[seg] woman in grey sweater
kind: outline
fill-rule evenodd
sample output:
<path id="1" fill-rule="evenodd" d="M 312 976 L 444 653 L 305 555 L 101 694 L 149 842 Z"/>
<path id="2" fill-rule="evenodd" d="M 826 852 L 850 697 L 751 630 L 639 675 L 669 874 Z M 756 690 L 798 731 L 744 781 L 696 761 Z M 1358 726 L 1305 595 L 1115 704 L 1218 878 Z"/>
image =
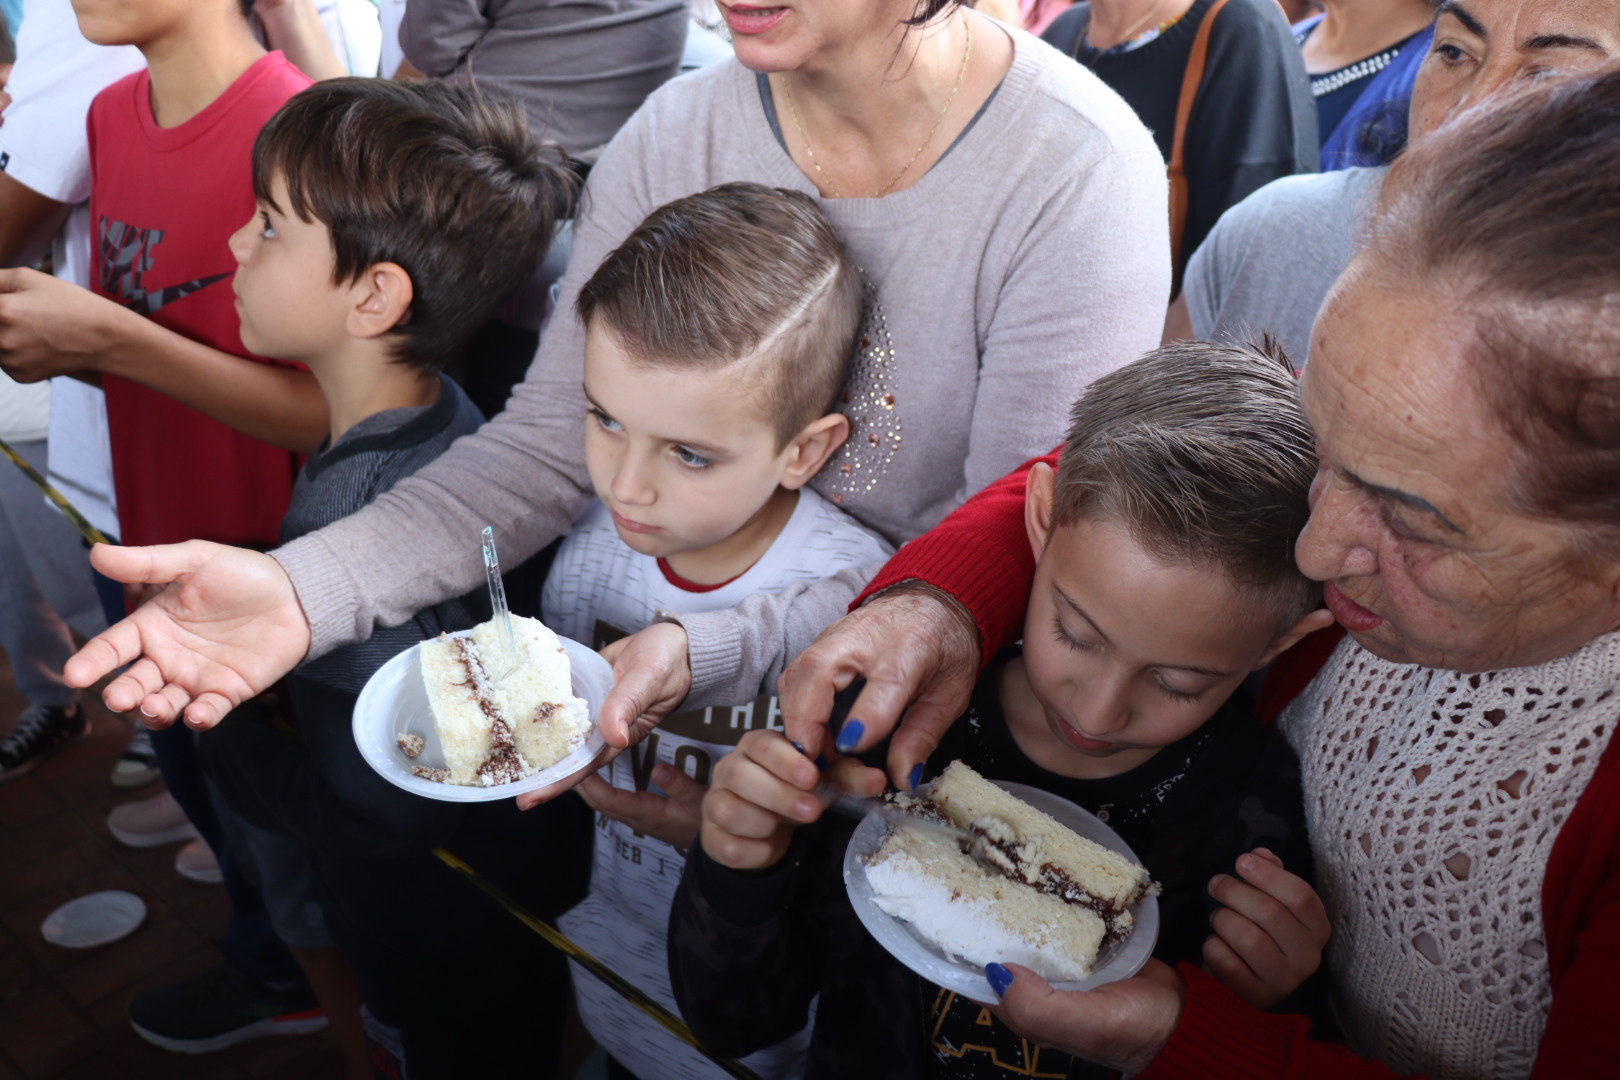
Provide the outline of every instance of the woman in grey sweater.
<path id="1" fill-rule="evenodd" d="M 656 206 L 725 181 L 750 180 L 816 194 L 868 280 L 868 316 L 847 395 L 855 436 L 812 486 L 894 543 L 909 541 L 989 481 L 1060 440 L 1067 406 L 1089 382 L 1155 344 L 1169 292 L 1166 180 L 1154 142 L 1127 106 L 1090 74 L 1035 39 L 945 0 L 803 0 L 771 8 L 723 5 L 738 59 L 690 74 L 659 89 L 610 144 L 591 176 L 559 307 L 529 373 L 504 414 L 363 511 L 266 556 L 200 543 L 148 550 L 97 550 L 96 565 L 119 579 L 179 583 L 87 647 L 68 668 L 79 686 L 144 655 L 105 691 L 110 707 L 205 728 L 293 666 L 478 585 L 477 532 L 490 523 L 508 554 L 522 559 L 565 531 L 592 494 L 583 459 L 582 331 L 572 313 L 574 295 L 602 257 Z M 736 687 L 770 680 L 792 652 L 841 611 L 861 583 L 853 575 L 688 626 L 691 701 L 736 699 Z M 599 718 L 609 744 L 626 746 L 632 720 L 680 691 L 687 667 L 632 671 L 621 657 L 618 688 Z"/>

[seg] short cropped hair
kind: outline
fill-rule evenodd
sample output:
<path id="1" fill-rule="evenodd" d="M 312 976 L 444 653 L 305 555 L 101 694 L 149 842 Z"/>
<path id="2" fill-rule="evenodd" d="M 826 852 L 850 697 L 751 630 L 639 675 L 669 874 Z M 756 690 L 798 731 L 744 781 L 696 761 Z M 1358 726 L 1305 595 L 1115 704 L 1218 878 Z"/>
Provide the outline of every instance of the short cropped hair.
<path id="1" fill-rule="evenodd" d="M 1430 287 L 1472 325 L 1468 368 L 1485 404 L 1516 450 L 1508 497 L 1524 513 L 1582 527 L 1595 553 L 1612 554 L 1620 544 L 1620 201 L 1620 66 L 1610 65 L 1591 74 L 1542 82 L 1461 114 L 1410 148 L 1392 168 L 1362 262 L 1393 288 Z"/>
<path id="2" fill-rule="evenodd" d="M 1157 559 L 1223 570 L 1237 586 L 1254 590 L 1290 625 L 1320 604 L 1320 587 L 1300 573 L 1293 557 L 1294 544 L 1309 517 L 1308 492 L 1317 467 L 1313 433 L 1302 412 L 1291 364 L 1269 338 L 1258 345 L 1239 346 L 1192 341 L 1164 346 L 1095 381 L 1075 405 L 1057 473 L 1051 523 L 1054 530 L 1083 519 L 1106 518 L 1124 526 L 1134 540 Z"/>
<path id="3" fill-rule="evenodd" d="M 253 150 L 252 177 L 256 198 L 284 213 L 272 198 L 273 180 L 282 177 L 292 213 L 305 222 L 318 220 L 329 229 L 334 253 L 333 282 L 340 285 L 357 281 L 372 265 L 392 261 L 409 274 L 414 296 L 405 319 L 393 330 L 393 359 L 420 370 L 437 373 L 461 354 L 478 326 L 534 272 L 571 197 L 573 178 L 562 152 L 532 135 L 521 107 L 468 88 L 430 81 L 400 83 L 376 78 L 338 78 L 317 83 L 291 98 L 260 131 Z"/>
<path id="4" fill-rule="evenodd" d="M 785 446 L 805 425 L 832 411 L 848 372 L 863 305 L 861 277 L 816 202 L 800 192 L 748 183 L 728 183 L 658 207 L 597 269 L 576 299 L 581 322 L 610 328 L 632 359 L 647 364 L 720 368 L 745 359 L 762 368 L 764 394 L 780 446 Z"/>

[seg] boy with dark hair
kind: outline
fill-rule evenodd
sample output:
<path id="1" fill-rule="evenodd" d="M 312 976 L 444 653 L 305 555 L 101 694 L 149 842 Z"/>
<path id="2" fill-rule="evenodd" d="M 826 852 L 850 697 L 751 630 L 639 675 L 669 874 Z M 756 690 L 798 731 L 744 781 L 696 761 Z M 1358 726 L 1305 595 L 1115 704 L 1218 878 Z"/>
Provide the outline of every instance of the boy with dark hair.
<path id="1" fill-rule="evenodd" d="M 482 424 L 483 418 L 458 386 L 442 374 L 478 326 L 537 265 L 571 189 L 564 159 L 530 133 L 518 108 L 438 83 L 343 78 L 321 82 L 293 98 L 265 126 L 253 147 L 252 184 L 258 208 L 230 239 L 243 340 L 256 352 L 308 365 L 329 405 L 329 432 L 299 475 L 280 534 L 282 544 L 355 512 Z M 399 791 L 364 764 L 350 722 L 359 690 L 386 660 L 425 638 L 475 623 L 476 597 L 421 611 L 413 620 L 311 662 L 288 678 L 302 739 L 242 718 L 199 739 L 204 762 L 224 802 L 244 820 L 247 843 L 267 876 L 286 878 L 313 872 L 328 927 L 359 975 L 363 999 L 382 1027 L 397 1028 L 411 1075 L 503 1075 L 537 1069 L 531 1045 L 525 1041 L 467 1037 L 474 1025 L 561 1025 L 566 998 L 563 964 L 428 853 L 449 841 L 464 855 L 461 809 Z M 530 842 L 544 851 L 557 810 L 529 816 Z"/>
<path id="2" fill-rule="evenodd" d="M 1058 472 L 1038 464 L 1029 479 L 1025 525 L 1038 562 L 1022 644 L 996 657 L 979 682 L 971 706 L 926 765 L 930 777 L 958 758 L 986 776 L 1042 788 L 1090 810 L 1119 833 L 1163 886 L 1156 957 L 1171 963 L 1200 957 L 1251 1001 L 1275 1005 L 1313 970 L 1326 934 L 1326 917 L 1311 919 L 1288 963 L 1243 974 L 1229 945 L 1236 913 L 1205 894 L 1242 859 L 1277 859 L 1301 875 L 1310 868 L 1296 764 L 1286 745 L 1235 695 L 1248 674 L 1330 618 L 1290 555 L 1308 514 L 1307 493 L 1317 462 L 1287 362 L 1253 350 L 1192 342 L 1169 346 L 1097 381 L 1076 405 Z M 683 1014 L 704 1043 L 722 1054 L 743 1052 L 801 1026 L 818 991 L 810 1076 L 1082 1076 L 1092 1067 L 1021 1039 L 981 1006 L 924 983 L 888 955 L 858 923 L 845 892 L 840 868 L 851 824 L 822 816 L 813 798 L 819 771 L 778 732 L 753 732 L 719 766 L 703 808 L 702 839 L 677 892 L 669 929 L 672 977 Z M 993 987 L 1012 978 L 994 963 L 986 971 Z"/>
<path id="3" fill-rule="evenodd" d="M 579 294 L 578 313 L 586 329 L 584 372 L 586 463 L 598 500 L 580 517 L 558 551 L 542 594 L 542 617 L 556 632 L 599 647 L 657 622 L 732 606 L 753 594 L 789 589 L 880 562 L 891 548 L 805 486 L 848 436 L 849 422 L 837 409 L 853 351 L 862 306 L 861 278 L 814 200 L 798 192 L 734 182 L 659 207 L 603 262 Z M 713 766 L 747 730 L 781 730 L 774 697 L 767 695 L 747 703 L 674 713 L 636 746 L 577 788 L 598 813 L 590 894 L 560 922 L 574 941 L 670 1009 L 665 935 L 670 901 L 696 827 L 696 804 Z M 581 968 L 575 967 L 576 1000 L 585 1025 L 619 1070 L 651 1080 L 687 1080 L 724 1074 Z M 798 1076 L 806 1041 L 785 1031 L 777 1044 L 749 1057 L 747 1065 L 762 1077 Z"/>

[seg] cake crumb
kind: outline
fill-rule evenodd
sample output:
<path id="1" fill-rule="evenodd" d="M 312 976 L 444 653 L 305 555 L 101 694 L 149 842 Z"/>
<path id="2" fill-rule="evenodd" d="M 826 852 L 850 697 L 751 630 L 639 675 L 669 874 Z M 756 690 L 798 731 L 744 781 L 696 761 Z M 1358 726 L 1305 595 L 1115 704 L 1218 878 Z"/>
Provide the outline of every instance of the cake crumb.
<path id="1" fill-rule="evenodd" d="M 424 739 L 420 734 L 408 733 L 399 735 L 396 740 L 398 746 L 407 758 L 414 759 L 422 753 L 425 745 Z"/>

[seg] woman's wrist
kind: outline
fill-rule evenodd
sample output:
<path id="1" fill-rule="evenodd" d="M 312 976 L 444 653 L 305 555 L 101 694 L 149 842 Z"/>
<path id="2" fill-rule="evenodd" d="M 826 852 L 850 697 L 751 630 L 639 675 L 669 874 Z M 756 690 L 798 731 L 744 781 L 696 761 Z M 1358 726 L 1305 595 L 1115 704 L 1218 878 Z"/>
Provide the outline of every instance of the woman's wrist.
<path id="1" fill-rule="evenodd" d="M 981 665 L 986 651 L 986 646 L 976 620 L 964 604 L 948 591 L 919 578 L 908 578 L 894 584 L 886 586 L 862 598 L 861 607 L 883 598 L 894 600 L 911 597 L 919 600 L 926 599 L 934 601 L 944 610 L 949 612 L 966 637 L 974 643 L 978 651 Z"/>

